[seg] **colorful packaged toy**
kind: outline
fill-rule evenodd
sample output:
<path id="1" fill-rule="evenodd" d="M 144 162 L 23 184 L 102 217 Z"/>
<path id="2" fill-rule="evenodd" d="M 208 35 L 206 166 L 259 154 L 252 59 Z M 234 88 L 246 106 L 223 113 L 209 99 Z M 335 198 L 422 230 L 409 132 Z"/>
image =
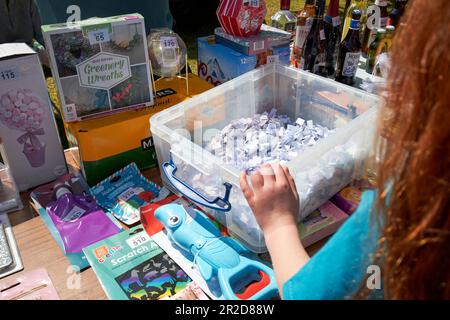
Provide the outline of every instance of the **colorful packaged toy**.
<path id="1" fill-rule="evenodd" d="M 38 55 L 24 43 L 0 44 L 0 121 L 1 153 L 20 191 L 24 191 L 35 186 L 51 181 L 67 172 L 65 160 L 58 134 L 51 105 Z"/>
<path id="2" fill-rule="evenodd" d="M 132 225 L 139 221 L 140 217 L 140 207 L 159 199 L 168 195 L 168 192 L 165 188 L 161 193 L 161 188 L 154 183 L 146 179 L 140 172 L 136 164 L 131 163 L 91 188 L 91 191 L 99 205 L 110 212 L 120 221 L 128 225 Z"/>
<path id="3" fill-rule="evenodd" d="M 120 225 L 109 212 L 105 212 L 95 204 L 95 200 L 89 192 L 89 188 L 84 179 L 80 174 L 68 174 L 51 183 L 39 187 L 31 193 L 31 197 L 39 214 L 71 264 L 76 266 L 82 270 L 88 267 L 89 265 L 82 251 L 84 247 L 118 233 L 122 230 Z"/>
<path id="4" fill-rule="evenodd" d="M 106 18 L 94 18 L 71 23 L 48 25 L 42 27 L 46 45 L 50 58 L 53 76 L 56 81 L 65 122 L 77 121 L 120 111 L 125 109 L 149 106 L 153 105 L 153 94 L 151 89 L 151 77 L 143 17 L 139 13 Z"/>
<path id="5" fill-rule="evenodd" d="M 242 36 L 256 35 L 259 31 L 266 15 L 266 7 L 265 0 L 222 0 L 216 12 L 219 21 L 223 29 L 228 33 L 233 35 Z"/>
<path id="6" fill-rule="evenodd" d="M 374 184 L 368 179 L 361 179 L 363 180 L 356 181 L 350 185 L 346 187 L 332 197 L 330 200 L 332 202 L 343 211 L 348 214 L 351 215 L 357 208 L 361 199 L 362 193 L 366 190 L 374 188 Z"/>
<path id="7" fill-rule="evenodd" d="M 288 65 L 290 53 L 289 44 L 282 46 L 272 48 L 256 55 L 246 55 L 221 44 L 217 43 L 214 36 L 202 37 L 198 39 L 198 73 L 199 77 L 216 86 L 254 69 L 270 61 L 278 60 L 279 64 Z"/>
<path id="8" fill-rule="evenodd" d="M 348 217 L 348 215 L 328 200 L 327 202 L 314 211 L 299 224 L 299 231 L 301 236 L 301 240 L 304 247 L 307 247 L 335 233 Z"/>
<path id="9" fill-rule="evenodd" d="M 148 236 L 141 224 L 119 234 L 94 244 L 84 249 L 86 256 L 109 299 L 118 300 L 151 300 L 162 299 L 173 296 L 185 289 L 191 281 L 187 274 Z"/>

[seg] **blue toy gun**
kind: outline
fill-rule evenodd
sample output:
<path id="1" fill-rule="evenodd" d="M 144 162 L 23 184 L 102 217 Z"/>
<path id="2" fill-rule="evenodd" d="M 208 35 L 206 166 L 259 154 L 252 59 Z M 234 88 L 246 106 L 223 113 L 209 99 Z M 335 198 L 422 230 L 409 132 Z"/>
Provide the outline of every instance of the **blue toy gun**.
<path id="1" fill-rule="evenodd" d="M 217 279 L 224 298 L 231 300 L 241 300 L 245 299 L 256 300 L 266 300 L 279 297 L 273 270 L 257 258 L 247 249 L 232 238 L 223 236 L 217 228 L 202 212 L 193 209 L 188 212 L 179 204 L 168 204 L 158 208 L 155 212 L 155 216 L 164 226 L 170 239 L 181 248 L 193 255 L 196 264 L 202 277 L 210 284 L 213 279 Z"/>

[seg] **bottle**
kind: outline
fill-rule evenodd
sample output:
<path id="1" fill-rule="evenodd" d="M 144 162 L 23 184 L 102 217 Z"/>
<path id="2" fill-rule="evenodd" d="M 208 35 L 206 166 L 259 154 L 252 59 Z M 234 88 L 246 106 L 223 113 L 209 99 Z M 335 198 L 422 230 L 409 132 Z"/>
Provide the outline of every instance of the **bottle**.
<path id="1" fill-rule="evenodd" d="M 297 18 L 294 13 L 290 12 L 290 0 L 281 0 L 280 6 L 280 10 L 274 14 L 271 18 L 271 26 L 280 29 L 287 31 L 293 34 L 295 33 L 295 29 Z"/>
<path id="2" fill-rule="evenodd" d="M 315 0 L 306 0 L 305 5 L 303 9 L 297 17 L 296 28 L 296 33 L 294 43 L 293 51 L 292 64 L 297 68 L 302 68 L 301 63 L 302 52 L 306 38 L 310 31 L 314 17 L 315 13 Z"/>
<path id="3" fill-rule="evenodd" d="M 352 0 L 345 12 L 345 16 L 342 33 L 342 41 L 344 40 L 347 34 L 352 17 L 352 14 L 353 10 L 358 9 L 361 11 L 362 19 L 363 20 L 365 16 L 367 0 Z"/>
<path id="4" fill-rule="evenodd" d="M 334 75 L 335 67 L 338 53 L 339 49 L 340 35 L 340 30 L 341 24 L 339 14 L 339 0 L 331 0 L 328 8 L 326 16 L 324 18 L 324 26 L 326 41 L 326 62 L 325 64 L 327 69 L 328 75 Z"/>
<path id="5" fill-rule="evenodd" d="M 353 85 L 354 81 L 354 77 L 356 73 L 358 67 L 359 59 L 361 55 L 361 44 L 359 36 L 361 13 L 360 9 L 355 9 L 352 13 L 352 18 L 350 22 L 349 29 L 345 38 L 340 44 L 335 80 L 344 84 Z"/>
<path id="6" fill-rule="evenodd" d="M 390 20 L 390 24 L 394 26 L 394 27 L 398 27 L 399 21 L 404 12 L 408 1 L 406 0 L 396 0 L 395 3 L 394 8 L 389 15 Z"/>
<path id="7" fill-rule="evenodd" d="M 368 51 L 369 47 L 371 43 L 374 39 L 376 35 L 376 30 L 379 28 L 384 28 L 387 26 L 388 18 L 387 6 L 388 2 L 387 0 L 375 0 L 375 5 L 368 7 L 368 12 L 370 11 L 373 13 L 368 14 L 366 26 L 364 32 L 362 47 L 362 51 L 365 56 Z"/>
<path id="8" fill-rule="evenodd" d="M 378 55 L 377 52 L 379 46 L 383 40 L 385 36 L 387 30 L 383 28 L 379 28 L 377 31 L 376 37 L 369 47 L 369 48 L 366 61 L 366 72 L 370 74 L 374 73 L 373 72 L 373 69 L 375 65 L 376 59 Z"/>
<path id="9" fill-rule="evenodd" d="M 326 40 L 323 22 L 323 16 L 325 4 L 325 0 L 316 0 L 316 10 L 311 29 L 305 41 L 305 42 L 302 54 L 302 59 L 303 69 L 319 75 L 326 76 L 328 75 L 325 65 L 326 53 Z"/>
<path id="10" fill-rule="evenodd" d="M 393 35 L 394 35 L 395 27 L 391 25 L 390 25 L 386 27 L 386 31 L 385 35 L 377 47 L 376 52 L 376 56 L 379 56 L 380 54 L 389 52 L 390 48 L 391 48 Z"/>

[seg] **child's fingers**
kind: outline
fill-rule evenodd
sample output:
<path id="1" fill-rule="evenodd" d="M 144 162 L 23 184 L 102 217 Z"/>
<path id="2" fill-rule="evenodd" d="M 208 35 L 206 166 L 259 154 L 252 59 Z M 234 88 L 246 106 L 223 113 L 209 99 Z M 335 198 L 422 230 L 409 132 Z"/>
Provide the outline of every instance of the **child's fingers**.
<path id="1" fill-rule="evenodd" d="M 263 179 L 264 186 L 271 187 L 272 187 L 276 180 L 275 179 L 275 174 L 273 169 L 271 165 L 266 163 L 267 164 L 263 164 L 259 170 L 260 175 L 262 176 L 264 180 Z"/>
<path id="2" fill-rule="evenodd" d="M 288 182 L 286 177 L 285 172 L 279 163 L 272 163 L 271 165 L 275 174 L 276 183 L 279 185 L 288 185 Z"/>
<path id="3" fill-rule="evenodd" d="M 250 177 L 254 190 L 258 190 L 262 188 L 264 185 L 264 179 L 260 172 L 256 171 L 257 172 L 253 172 Z"/>
<path id="4" fill-rule="evenodd" d="M 253 192 L 248 183 L 247 176 L 245 172 L 241 172 L 239 179 L 241 189 L 242 189 L 244 196 L 248 199 L 250 199 L 252 196 L 253 198 Z"/>
<path id="5" fill-rule="evenodd" d="M 288 168 L 289 167 L 283 166 L 282 167 L 286 176 L 288 182 L 296 198 L 298 199 L 298 194 L 295 182 Z"/>

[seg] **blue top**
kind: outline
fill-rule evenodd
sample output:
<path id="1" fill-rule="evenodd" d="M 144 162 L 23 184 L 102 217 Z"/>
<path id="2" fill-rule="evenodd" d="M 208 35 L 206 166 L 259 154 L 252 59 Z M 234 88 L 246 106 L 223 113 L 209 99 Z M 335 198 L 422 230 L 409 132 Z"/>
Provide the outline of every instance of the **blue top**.
<path id="1" fill-rule="evenodd" d="M 330 240 L 310 259 L 306 265 L 283 285 L 283 298 L 288 300 L 333 299 L 345 299 L 352 298 L 358 291 L 368 275 L 367 269 L 371 262 L 371 255 L 376 251 L 378 238 L 376 228 L 372 228 L 371 215 L 371 210 L 373 206 L 375 191 L 367 191 L 363 193 L 359 207 L 351 217 L 347 220 Z M 373 290 L 369 298 L 383 298 L 383 289 Z"/>

